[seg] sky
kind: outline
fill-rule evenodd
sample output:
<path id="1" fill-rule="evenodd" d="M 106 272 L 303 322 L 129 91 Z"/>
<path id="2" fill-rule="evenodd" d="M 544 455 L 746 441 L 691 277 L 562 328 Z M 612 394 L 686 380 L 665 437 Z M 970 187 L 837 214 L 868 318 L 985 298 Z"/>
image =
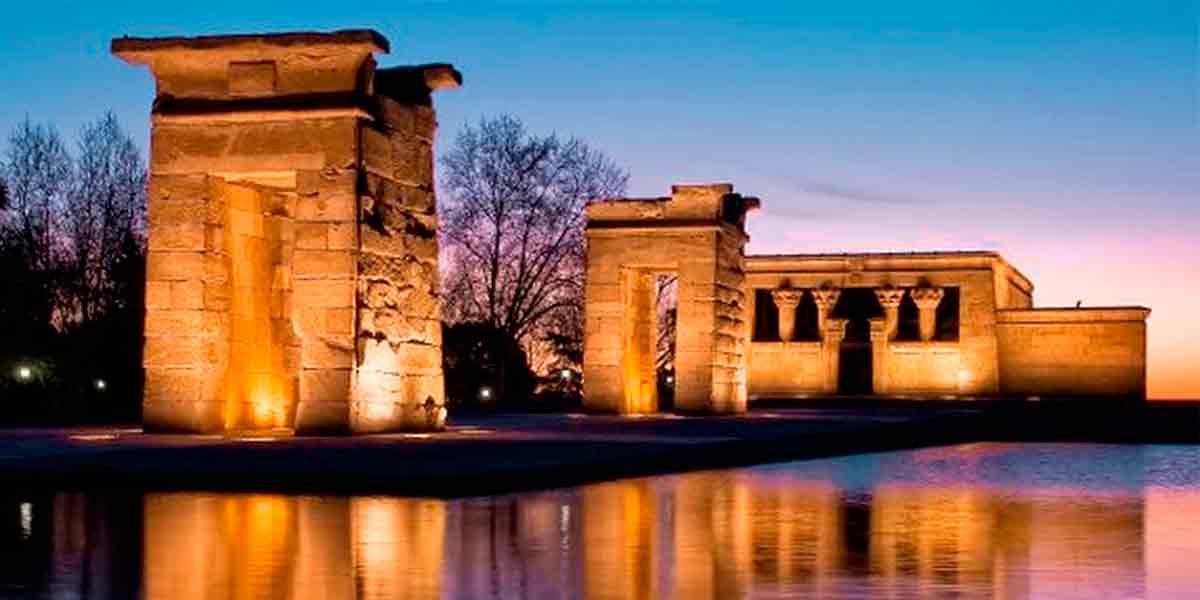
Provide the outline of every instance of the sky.
<path id="1" fill-rule="evenodd" d="M 111 37 L 375 28 L 391 40 L 392 54 L 378 58 L 382 66 L 451 61 L 465 74 L 462 89 L 437 95 L 442 150 L 464 124 L 505 112 L 522 118 L 531 130 L 577 136 L 612 157 L 631 173 L 630 196 L 665 196 L 673 182 L 727 182 L 763 200 L 763 209 L 750 217 L 751 253 L 981 249 L 999 251 L 1035 282 L 1036 305 L 1146 305 L 1154 309 L 1149 321 L 1149 394 L 1157 398 L 1200 398 L 1200 145 L 1198 72 L 1200 1 L 1012 0 L 784 2 L 377 2 L 108 2 L 91 4 L 46 0 L 6 5 L 0 25 L 0 133 L 24 118 L 54 123 L 68 137 L 110 108 L 145 149 L 153 84 L 147 71 L 128 66 L 107 54 Z"/>

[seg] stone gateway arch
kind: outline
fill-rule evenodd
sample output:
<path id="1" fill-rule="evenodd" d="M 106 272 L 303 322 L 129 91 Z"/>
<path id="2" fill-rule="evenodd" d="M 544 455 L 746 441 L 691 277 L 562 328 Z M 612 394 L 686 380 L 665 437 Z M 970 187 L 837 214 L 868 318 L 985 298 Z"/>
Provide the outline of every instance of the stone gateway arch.
<path id="1" fill-rule="evenodd" d="M 734 193 L 732 184 L 674 186 L 670 198 L 632 199 L 593 203 L 587 207 L 587 267 L 585 300 L 584 405 L 588 410 L 626 414 L 658 412 L 656 278 L 664 273 L 677 276 L 677 304 L 674 408 L 677 412 L 717 414 L 743 412 L 747 404 L 746 305 L 744 278 L 745 215 L 759 206 L 759 200 Z"/>
<path id="2" fill-rule="evenodd" d="M 303 432 L 370 432 L 441 429 L 445 420 L 432 148 L 436 127 L 431 92 L 460 85 L 461 75 L 448 64 L 378 69 L 373 56 L 390 48 L 386 39 L 371 30 L 333 32 L 113 40 L 112 52 L 127 62 L 149 66 L 157 86 L 152 116 L 148 225 L 143 421 L 146 430 L 196 432 L 280 428 Z"/>

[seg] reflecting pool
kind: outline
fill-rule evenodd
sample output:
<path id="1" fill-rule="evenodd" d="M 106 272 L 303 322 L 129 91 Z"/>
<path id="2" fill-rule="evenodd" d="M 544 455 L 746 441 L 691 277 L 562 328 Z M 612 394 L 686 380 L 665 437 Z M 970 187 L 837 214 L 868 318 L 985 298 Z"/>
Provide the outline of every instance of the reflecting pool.
<path id="1" fill-rule="evenodd" d="M 197 493 L 0 493 L 0 598 L 164 598 L 174 600 L 232 598 L 846 598 L 1200 598 L 1200 447 L 1027 444 L 974 444 L 617 481 L 559 490 L 458 500 Z"/>

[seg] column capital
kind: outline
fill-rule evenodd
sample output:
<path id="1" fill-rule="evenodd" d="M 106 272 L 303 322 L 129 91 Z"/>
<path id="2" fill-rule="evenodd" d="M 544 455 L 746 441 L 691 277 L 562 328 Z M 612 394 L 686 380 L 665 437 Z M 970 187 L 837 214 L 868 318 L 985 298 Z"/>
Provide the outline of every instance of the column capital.
<path id="1" fill-rule="evenodd" d="M 832 309 L 836 304 L 840 296 L 841 290 L 842 289 L 826 285 L 812 290 L 814 300 L 818 307 L 824 309 Z"/>
<path id="2" fill-rule="evenodd" d="M 776 306 L 782 310 L 788 309 L 793 310 L 798 306 L 802 299 L 803 295 L 803 290 L 788 288 L 779 288 L 771 291 L 771 297 Z"/>
<path id="3" fill-rule="evenodd" d="M 825 341 L 832 342 L 840 342 L 845 336 L 845 331 L 848 324 L 849 320 L 844 318 L 828 318 L 825 322 Z"/>
<path id="4" fill-rule="evenodd" d="M 889 284 L 875 289 L 874 292 L 880 305 L 885 309 L 898 308 L 902 302 L 905 292 L 904 288 L 896 288 Z"/>
<path id="5" fill-rule="evenodd" d="M 910 290 L 910 294 L 918 308 L 936 308 L 943 298 L 945 293 L 944 289 L 932 287 L 921 287 Z"/>

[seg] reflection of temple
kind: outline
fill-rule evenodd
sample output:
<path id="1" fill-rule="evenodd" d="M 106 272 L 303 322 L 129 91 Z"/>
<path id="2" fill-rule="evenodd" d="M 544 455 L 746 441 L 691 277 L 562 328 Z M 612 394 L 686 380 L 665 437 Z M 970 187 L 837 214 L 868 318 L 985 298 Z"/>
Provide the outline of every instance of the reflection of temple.
<path id="1" fill-rule="evenodd" d="M 180 599 L 283 597 L 296 598 L 719 598 L 751 596 L 834 597 L 855 594 L 881 598 L 965 596 L 1024 597 L 1173 597 L 1193 585 L 1200 493 L 1150 488 L 1145 493 L 1048 487 L 1012 489 L 977 483 L 919 484 L 878 481 L 866 490 L 843 489 L 829 476 L 800 475 L 783 470 L 703 473 L 597 484 L 573 490 L 454 501 L 373 497 L 342 498 L 176 493 L 103 497 L 78 494 L 0 499 L 0 552 L 13 558 L 0 564 L 0 582 L 6 589 L 51 591 L 93 598 L 145 597 Z M 967 460 L 983 458 L 986 449 L 967 449 Z M 925 469 L 914 461 L 901 469 Z"/>
<path id="2" fill-rule="evenodd" d="M 729 184 L 673 186 L 671 197 L 626 199 L 589 205 L 584 371 L 584 405 L 596 411 L 640 413 L 657 411 L 655 285 L 656 276 L 678 276 L 675 370 L 675 409 L 688 412 L 719 413 L 745 411 L 748 399 L 820 395 L 1059 395 L 1145 398 L 1145 346 L 1147 309 L 1140 307 L 1074 308 L 1033 308 L 1033 284 L 998 254 L 990 252 L 746 255 L 746 213 L 759 205 L 758 199 L 740 196 Z"/>

